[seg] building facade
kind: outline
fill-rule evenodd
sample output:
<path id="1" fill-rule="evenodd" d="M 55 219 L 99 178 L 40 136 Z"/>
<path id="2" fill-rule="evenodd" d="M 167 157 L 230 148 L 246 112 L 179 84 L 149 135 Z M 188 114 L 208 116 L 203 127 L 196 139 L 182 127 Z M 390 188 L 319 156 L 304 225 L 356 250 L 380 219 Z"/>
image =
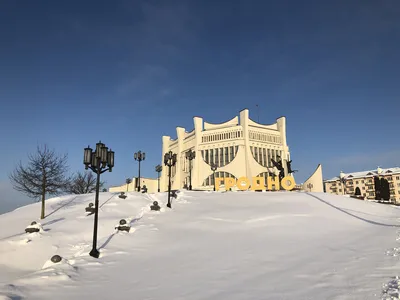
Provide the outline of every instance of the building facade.
<path id="1" fill-rule="evenodd" d="M 239 115 L 224 123 L 214 124 L 206 122 L 200 117 L 194 117 L 194 129 L 188 133 L 183 127 L 176 127 L 177 138 L 172 140 L 170 136 L 162 136 L 162 155 L 170 151 L 177 155 L 177 164 L 171 168 L 171 189 L 180 189 L 190 185 L 190 168 L 192 189 L 209 190 L 213 188 L 214 178 L 210 165 L 215 164 L 217 168 L 215 178 L 224 178 L 228 177 L 235 178 L 245 177 L 250 178 L 262 175 L 267 183 L 268 174 L 276 174 L 280 173 L 273 165 L 271 159 L 277 160 L 281 159 L 287 176 L 286 161 L 290 160 L 290 154 L 286 138 L 286 117 L 279 117 L 274 124 L 265 125 L 257 123 L 249 118 L 249 109 L 243 109 Z M 161 175 L 161 191 L 168 191 L 168 168 L 164 166 Z M 186 153 L 190 150 L 194 151 L 197 156 L 190 162 L 186 157 Z"/>
<path id="2" fill-rule="evenodd" d="M 324 192 L 324 187 L 322 171 L 322 166 L 323 165 L 319 164 L 314 172 L 304 183 L 301 187 L 301 189 L 310 192 Z"/>
<path id="3" fill-rule="evenodd" d="M 377 169 L 368 171 L 345 173 L 341 172 L 340 176 L 324 181 L 326 192 L 329 193 L 341 195 L 347 194 L 348 195 L 354 195 L 357 187 L 360 189 L 361 195 L 365 197 L 365 200 L 375 200 L 375 188 L 374 177 L 388 179 L 390 192 L 390 200 L 396 203 L 400 203 L 400 168 L 398 167 L 383 169 L 378 167 Z"/>
<path id="4" fill-rule="evenodd" d="M 129 184 L 125 184 L 117 186 L 113 186 L 108 189 L 109 192 L 130 192 L 137 191 L 138 181 L 138 177 L 133 177 L 131 183 Z M 148 194 L 149 193 L 154 193 L 158 191 L 158 179 L 140 177 L 140 184 L 142 191 L 144 186 L 146 186 Z"/>

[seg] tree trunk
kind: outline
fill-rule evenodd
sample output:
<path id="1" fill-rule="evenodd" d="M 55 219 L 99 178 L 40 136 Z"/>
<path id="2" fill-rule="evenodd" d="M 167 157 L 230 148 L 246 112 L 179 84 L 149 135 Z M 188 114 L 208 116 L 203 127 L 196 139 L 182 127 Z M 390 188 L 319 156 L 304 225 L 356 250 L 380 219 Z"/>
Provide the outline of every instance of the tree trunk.
<path id="1" fill-rule="evenodd" d="M 41 219 L 44 219 L 45 217 L 45 195 L 46 189 L 45 182 L 43 182 L 42 187 L 42 200 L 41 215 Z"/>

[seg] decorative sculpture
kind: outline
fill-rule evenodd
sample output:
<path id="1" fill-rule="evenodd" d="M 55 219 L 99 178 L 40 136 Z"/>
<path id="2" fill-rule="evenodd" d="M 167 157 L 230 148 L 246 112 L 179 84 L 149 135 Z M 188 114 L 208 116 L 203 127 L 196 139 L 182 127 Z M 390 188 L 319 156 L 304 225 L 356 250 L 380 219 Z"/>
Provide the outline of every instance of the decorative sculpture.
<path id="1" fill-rule="evenodd" d="M 126 199 L 127 197 L 125 194 L 125 192 L 121 192 L 121 193 L 118 197 L 122 199 Z"/>
<path id="2" fill-rule="evenodd" d="M 55 256 L 52 256 L 51 260 L 53 263 L 57 263 L 61 262 L 62 258 L 62 257 L 58 255 L 53 255 Z"/>
<path id="3" fill-rule="evenodd" d="M 176 199 L 177 197 L 177 190 L 171 190 L 170 196 Z"/>
<path id="4" fill-rule="evenodd" d="M 292 170 L 291 167 L 292 160 L 288 161 L 287 162 L 287 168 L 288 174 L 294 173 L 298 171 L 299 170 Z"/>
<path id="5" fill-rule="evenodd" d="M 89 203 L 88 207 L 85 208 L 85 211 L 88 212 L 90 213 L 88 215 L 94 214 L 95 212 L 95 208 L 93 203 Z"/>
<path id="6" fill-rule="evenodd" d="M 128 225 L 126 220 L 125 219 L 121 219 L 119 222 L 119 225 L 114 228 L 118 230 L 119 231 L 125 231 L 129 232 L 130 230 L 130 226 Z"/>
<path id="7" fill-rule="evenodd" d="M 281 180 L 285 177 L 284 170 L 284 169 L 282 165 L 282 160 L 280 160 L 277 162 L 273 159 L 271 159 L 271 160 L 273 164 L 279 171 L 279 179 Z M 280 158 L 279 155 L 278 157 Z"/>
<path id="8" fill-rule="evenodd" d="M 41 228 L 41 224 L 38 224 L 38 223 L 34 221 L 30 224 L 32 225 L 27 226 L 25 230 L 26 233 L 35 233 L 40 231 L 42 227 Z"/>
<path id="9" fill-rule="evenodd" d="M 154 200 L 153 205 L 150 206 L 151 210 L 158 211 L 162 208 L 159 206 L 157 201 L 155 201 Z"/>

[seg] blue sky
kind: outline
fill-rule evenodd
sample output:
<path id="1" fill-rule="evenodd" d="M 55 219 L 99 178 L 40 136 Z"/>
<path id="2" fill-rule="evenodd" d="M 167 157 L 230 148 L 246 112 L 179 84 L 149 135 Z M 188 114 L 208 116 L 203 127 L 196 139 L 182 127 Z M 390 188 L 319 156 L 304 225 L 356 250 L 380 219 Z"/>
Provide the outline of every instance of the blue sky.
<path id="1" fill-rule="evenodd" d="M 399 0 L 277 1 L 161 1 L 0 1 L 0 35 L 2 43 L 0 50 L 0 133 L 3 141 L 0 152 L 3 162 L 0 174 L 0 211 L 31 201 L 11 188 L 8 176 L 19 160 L 26 161 L 27 154 L 35 151 L 37 145 L 46 143 L 60 153 L 68 153 L 71 172 L 82 171 L 83 148 L 89 144 L 93 147 L 99 138 L 116 152 L 116 165 L 114 171 L 103 176 L 108 185 L 123 184 L 125 178 L 137 175 L 137 165 L 132 154 L 140 149 L 148 154 L 141 173 L 148 177 L 155 176 L 154 167 L 161 159 L 161 135 L 176 135 L 175 126 L 184 126 L 188 131 L 193 129 L 193 116 L 197 115 L 212 123 L 229 120 L 245 107 L 249 109 L 251 118 L 257 121 L 256 104 L 260 106 L 259 118 L 261 123 L 272 123 L 281 115 L 287 116 L 287 134 L 297 181 L 302 182 L 313 172 L 318 163 L 322 164 L 325 179 L 334 176 L 341 170 L 347 172 L 400 165 L 399 115 L 400 73 L 399 69 L 400 5 Z"/>

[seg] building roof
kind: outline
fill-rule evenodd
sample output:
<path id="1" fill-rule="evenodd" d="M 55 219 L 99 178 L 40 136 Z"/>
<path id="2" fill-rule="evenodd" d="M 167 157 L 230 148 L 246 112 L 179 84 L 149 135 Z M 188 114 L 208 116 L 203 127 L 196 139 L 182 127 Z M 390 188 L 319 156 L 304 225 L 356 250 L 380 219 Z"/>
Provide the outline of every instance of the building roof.
<path id="1" fill-rule="evenodd" d="M 345 173 L 344 179 L 360 178 L 371 177 L 379 175 L 399 174 L 400 174 L 400 167 L 396 167 L 383 169 L 378 167 L 377 169 L 364 171 L 359 172 Z M 337 176 L 330 179 L 324 181 L 328 182 L 332 181 L 336 181 L 341 179 Z M 380 172 L 381 171 L 382 172 L 378 173 L 378 168 Z"/>

